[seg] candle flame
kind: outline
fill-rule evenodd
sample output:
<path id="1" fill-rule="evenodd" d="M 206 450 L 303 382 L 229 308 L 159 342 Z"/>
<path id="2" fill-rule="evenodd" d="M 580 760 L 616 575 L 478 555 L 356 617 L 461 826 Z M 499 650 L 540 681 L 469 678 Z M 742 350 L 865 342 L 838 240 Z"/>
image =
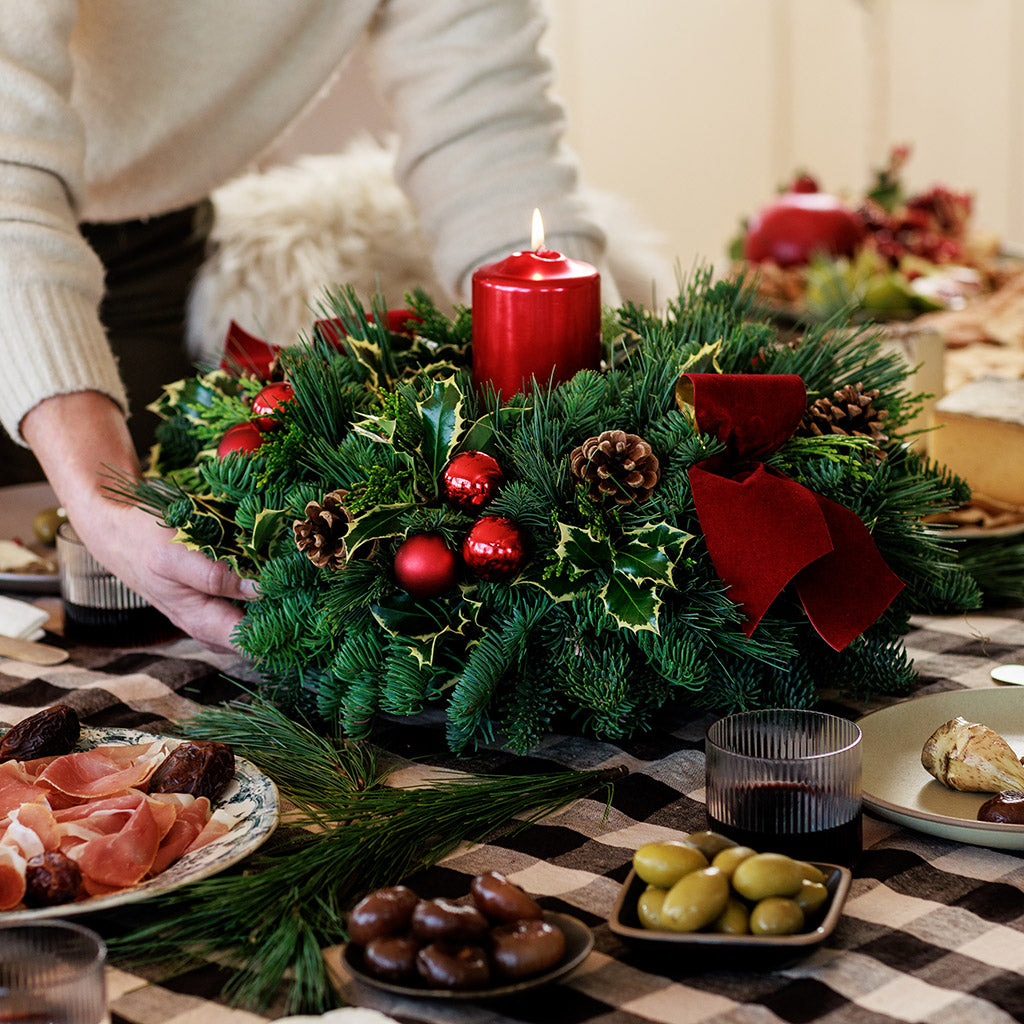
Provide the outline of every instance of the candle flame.
<path id="1" fill-rule="evenodd" d="M 545 244 L 544 229 L 542 218 L 539 209 L 535 207 L 532 217 L 532 229 L 531 233 L 532 237 L 531 246 L 534 251 L 539 251 L 544 248 Z"/>

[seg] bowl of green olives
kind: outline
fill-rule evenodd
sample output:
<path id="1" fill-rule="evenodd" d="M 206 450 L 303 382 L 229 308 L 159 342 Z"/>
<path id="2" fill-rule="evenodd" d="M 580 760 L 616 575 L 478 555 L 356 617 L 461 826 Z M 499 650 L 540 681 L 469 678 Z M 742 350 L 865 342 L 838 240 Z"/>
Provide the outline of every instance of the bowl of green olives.
<path id="1" fill-rule="evenodd" d="M 628 943 L 671 950 L 684 945 L 689 953 L 699 953 L 702 966 L 713 962 L 716 954 L 731 954 L 722 967 L 736 968 L 735 953 L 741 953 L 743 967 L 772 964 L 799 958 L 818 946 L 835 928 L 852 879 L 849 869 L 836 865 L 803 861 L 777 853 L 750 849 L 714 832 L 700 832 L 682 838 L 646 843 L 634 852 L 632 868 L 621 889 L 609 922 L 611 931 Z"/>

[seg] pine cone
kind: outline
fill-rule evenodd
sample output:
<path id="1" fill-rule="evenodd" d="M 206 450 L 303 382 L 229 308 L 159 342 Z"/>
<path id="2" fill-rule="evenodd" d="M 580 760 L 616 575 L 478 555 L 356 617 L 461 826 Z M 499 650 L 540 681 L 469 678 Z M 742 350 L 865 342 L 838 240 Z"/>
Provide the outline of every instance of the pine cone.
<path id="1" fill-rule="evenodd" d="M 297 547 L 319 568 L 341 569 L 345 562 L 345 550 L 342 538 L 349 518 L 342 502 L 348 492 L 342 490 L 335 490 L 325 495 L 321 502 L 310 501 L 305 508 L 306 519 L 293 520 L 293 533 Z"/>
<path id="2" fill-rule="evenodd" d="M 651 494 L 660 477 L 659 463 L 649 444 L 637 435 L 618 430 L 612 430 L 588 439 L 570 454 L 570 463 L 573 474 L 589 484 L 589 495 L 593 501 L 623 505 L 644 500 Z"/>
<path id="3" fill-rule="evenodd" d="M 879 446 L 889 439 L 883 428 L 889 412 L 878 409 L 872 404 L 879 394 L 878 389 L 864 391 L 862 382 L 854 385 L 848 385 L 834 392 L 832 398 L 821 397 L 811 404 L 804 419 L 802 432 L 810 436 L 840 435 L 868 437 Z"/>

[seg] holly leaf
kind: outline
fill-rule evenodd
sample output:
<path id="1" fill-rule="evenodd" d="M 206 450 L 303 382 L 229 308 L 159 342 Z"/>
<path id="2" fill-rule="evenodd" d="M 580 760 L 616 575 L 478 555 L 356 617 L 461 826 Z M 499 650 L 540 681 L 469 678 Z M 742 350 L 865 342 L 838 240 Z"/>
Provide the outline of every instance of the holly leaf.
<path id="1" fill-rule="evenodd" d="M 427 642 L 439 633 L 460 631 L 465 626 L 466 618 L 458 607 L 452 608 L 445 601 L 434 599 L 418 599 L 403 591 L 395 594 L 371 606 L 370 611 L 374 618 L 384 630 L 393 635 L 416 641 Z"/>
<path id="2" fill-rule="evenodd" d="M 422 423 L 420 450 L 428 471 L 435 482 L 449 459 L 463 425 L 462 409 L 464 404 L 464 396 L 452 377 L 433 382 L 432 394 L 425 400 L 415 404 Z"/>
<path id="3" fill-rule="evenodd" d="M 257 559 L 269 556 L 272 546 L 284 532 L 288 529 L 290 516 L 287 510 L 281 509 L 263 510 L 257 514 L 248 545 L 250 554 Z"/>
<path id="4" fill-rule="evenodd" d="M 501 407 L 495 412 L 488 412 L 472 423 L 458 445 L 460 451 L 488 451 L 496 434 L 511 432 L 524 413 L 526 409 L 513 407 Z"/>
<path id="5" fill-rule="evenodd" d="M 613 563 L 614 571 L 639 580 L 647 580 L 669 585 L 672 583 L 672 573 L 686 544 L 694 536 L 665 523 L 625 532 L 623 536 L 624 543 L 616 545 Z"/>
<path id="6" fill-rule="evenodd" d="M 658 633 L 658 617 L 662 601 L 654 585 L 645 586 L 636 580 L 620 573 L 614 573 L 606 585 L 598 592 L 606 609 L 619 626 L 637 632 L 645 630 Z"/>
<path id="7" fill-rule="evenodd" d="M 402 530 L 401 522 L 404 514 L 414 507 L 413 503 L 404 502 L 377 506 L 349 522 L 342 538 L 346 553 L 346 559 L 351 559 L 362 545 L 368 542 L 398 535 Z"/>
<path id="8" fill-rule="evenodd" d="M 572 526 L 558 522 L 560 539 L 556 549 L 556 555 L 561 559 L 569 561 L 577 570 L 588 571 L 609 568 L 613 561 L 613 550 L 608 540 L 594 535 L 591 531 L 584 528 Z"/>
<path id="9" fill-rule="evenodd" d="M 535 586 L 539 588 L 557 603 L 568 601 L 572 600 L 580 591 L 580 581 L 567 574 L 560 574 L 547 577 L 534 577 L 523 574 L 516 580 L 517 584 L 521 583 Z"/>

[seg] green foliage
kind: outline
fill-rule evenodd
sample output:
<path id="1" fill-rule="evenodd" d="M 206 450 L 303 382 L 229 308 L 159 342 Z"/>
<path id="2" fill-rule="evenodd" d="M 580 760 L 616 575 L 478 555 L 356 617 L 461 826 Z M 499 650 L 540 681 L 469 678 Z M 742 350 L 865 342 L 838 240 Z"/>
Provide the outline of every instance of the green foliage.
<path id="1" fill-rule="evenodd" d="M 280 358 L 296 394 L 257 453 L 216 459 L 209 442 L 232 416 L 242 417 L 254 385 L 215 374 L 172 385 L 156 407 L 165 417 L 154 477 L 138 487 L 132 500 L 177 526 L 181 539 L 258 577 L 263 599 L 249 606 L 237 636 L 263 673 L 263 691 L 284 706 L 313 710 L 332 728 L 360 736 L 371 732 L 376 714 L 416 714 L 434 702 L 445 706 L 448 742 L 458 752 L 487 742 L 527 751 L 553 723 L 616 739 L 643 728 L 669 703 L 724 711 L 773 703 L 808 706 L 824 687 L 859 694 L 907 688 L 912 670 L 899 640 L 913 612 L 976 608 L 981 592 L 952 544 L 921 524 L 922 516 L 963 503 L 965 484 L 913 452 L 907 426 L 922 401 L 904 388 L 909 371 L 870 327 L 852 327 L 838 318 L 809 329 L 800 343 L 782 342 L 774 325 L 753 319 L 752 294 L 741 282 L 714 281 L 701 270 L 660 315 L 631 304 L 606 314 L 603 329 L 610 368 L 498 403 L 475 393 L 467 374 L 472 319 L 465 308 L 445 315 L 421 292 L 406 299 L 420 321 L 415 336 L 391 333 L 379 298 L 368 313 L 348 288 L 326 297 L 323 312 L 335 325 Z M 809 401 L 857 381 L 880 392 L 874 404 L 887 412 L 888 439 L 881 453 L 863 439 L 794 437 L 769 458 L 769 466 L 850 509 L 865 523 L 886 562 L 907 586 L 876 623 L 842 653 L 827 648 L 787 589 L 751 637 L 710 562 L 690 490 L 688 469 L 723 450 L 721 442 L 699 432 L 675 402 L 680 372 L 799 374 Z M 491 583 L 464 572 L 458 586 L 434 599 L 416 599 L 397 586 L 392 569 L 396 546 L 409 534 L 437 531 L 455 551 L 480 513 L 512 519 L 524 537 L 529 558 L 513 578 Z M 608 509 L 593 503 L 570 469 L 570 453 L 588 438 L 616 427 L 649 441 L 660 463 L 661 478 L 647 501 Z M 316 569 L 294 547 L 291 522 L 329 491 L 340 492 L 347 516 L 342 570 Z M 482 513 L 453 510 L 444 502 L 439 481 L 450 457 L 466 450 L 485 450 L 497 458 L 506 477 L 498 496 Z"/>

